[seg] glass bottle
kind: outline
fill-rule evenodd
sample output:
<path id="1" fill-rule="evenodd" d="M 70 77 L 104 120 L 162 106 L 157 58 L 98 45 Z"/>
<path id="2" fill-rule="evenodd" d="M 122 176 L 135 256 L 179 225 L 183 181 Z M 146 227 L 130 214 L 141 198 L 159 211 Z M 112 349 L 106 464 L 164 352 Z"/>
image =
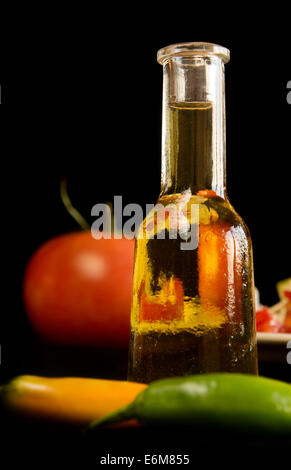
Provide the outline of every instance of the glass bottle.
<path id="1" fill-rule="evenodd" d="M 148 214 L 140 228 L 136 241 L 131 319 L 131 332 L 128 379 L 146 383 L 160 378 L 210 372 L 223 372 L 257 373 L 257 353 L 254 311 L 254 287 L 251 239 L 246 225 L 231 205 L 227 197 L 225 175 L 225 123 L 224 64 L 229 61 L 229 50 L 215 44 L 194 42 L 171 45 L 158 51 L 157 60 L 163 67 L 162 155 L 161 190 L 157 204 Z"/>

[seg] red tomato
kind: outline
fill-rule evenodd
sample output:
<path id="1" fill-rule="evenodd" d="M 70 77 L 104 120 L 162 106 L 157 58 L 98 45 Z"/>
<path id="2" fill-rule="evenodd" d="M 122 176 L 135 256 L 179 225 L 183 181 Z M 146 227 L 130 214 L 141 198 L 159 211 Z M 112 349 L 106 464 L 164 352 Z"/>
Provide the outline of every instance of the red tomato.
<path id="1" fill-rule="evenodd" d="M 280 322 L 276 319 L 272 313 L 268 308 L 269 307 L 263 307 L 262 309 L 257 311 L 256 314 L 256 323 L 257 331 L 260 332 L 278 332 L 282 326 Z"/>
<path id="2" fill-rule="evenodd" d="M 23 293 L 24 305 L 32 325 L 41 336 L 56 343 L 124 347 L 128 346 L 130 317 L 134 244 L 133 240 L 102 239 L 97 240 L 92 237 L 91 232 L 83 232 L 62 235 L 47 242 L 36 251 L 29 262 L 25 273 L 23 285 Z"/>

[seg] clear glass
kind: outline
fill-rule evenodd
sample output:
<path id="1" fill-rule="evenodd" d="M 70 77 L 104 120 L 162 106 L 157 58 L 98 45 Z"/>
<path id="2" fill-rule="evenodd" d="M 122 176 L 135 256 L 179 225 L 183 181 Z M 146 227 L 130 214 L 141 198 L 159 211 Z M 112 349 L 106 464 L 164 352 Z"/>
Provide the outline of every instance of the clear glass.
<path id="1" fill-rule="evenodd" d="M 160 378 L 210 372 L 224 372 L 257 373 L 257 353 L 254 311 L 254 289 L 252 248 L 249 232 L 245 224 L 229 202 L 226 191 L 225 168 L 225 124 L 224 65 L 229 59 L 229 50 L 217 45 L 206 43 L 184 43 L 166 47 L 158 52 L 158 62 L 163 65 L 163 102 L 161 191 L 155 208 L 148 214 L 141 227 L 136 241 L 131 320 L 131 334 L 128 379 L 146 383 Z"/>

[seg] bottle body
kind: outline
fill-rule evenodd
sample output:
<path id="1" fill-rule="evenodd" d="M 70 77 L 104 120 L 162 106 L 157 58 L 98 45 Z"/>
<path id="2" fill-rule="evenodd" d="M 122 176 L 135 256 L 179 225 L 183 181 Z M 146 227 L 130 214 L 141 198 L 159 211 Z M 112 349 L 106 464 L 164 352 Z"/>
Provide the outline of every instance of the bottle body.
<path id="1" fill-rule="evenodd" d="M 190 208 L 193 204 L 199 207 L 199 224 L 198 247 L 193 250 L 181 250 L 180 245 L 183 241 L 178 235 L 177 239 L 169 239 L 169 218 L 165 218 L 165 223 L 160 225 L 152 223 L 153 215 L 149 214 L 144 222 L 143 230 L 152 231 L 151 238 L 138 239 L 136 243 L 133 298 L 131 318 L 131 329 L 129 379 L 146 383 L 165 377 L 211 372 L 226 372 L 257 373 L 257 358 L 254 316 L 253 267 L 251 241 L 246 226 L 227 200 L 214 196 L 204 197 L 205 190 L 201 196 L 177 195 L 163 197 L 157 202 L 166 208 L 168 204 L 180 205 L 180 215 L 191 223 L 191 213 Z M 158 233 L 165 231 L 166 235 L 164 239 L 157 239 Z"/>
<path id="2" fill-rule="evenodd" d="M 179 48 L 173 47 L 162 56 L 164 71 L 162 167 L 161 191 L 157 204 L 143 221 L 136 240 L 131 319 L 131 329 L 128 380 L 147 383 L 160 378 L 210 372 L 226 372 L 257 373 L 257 357 L 254 309 L 254 286 L 252 248 L 250 236 L 246 226 L 229 202 L 225 187 L 224 85 L 224 72 L 222 59 L 212 45 L 197 43 L 188 43 Z"/>

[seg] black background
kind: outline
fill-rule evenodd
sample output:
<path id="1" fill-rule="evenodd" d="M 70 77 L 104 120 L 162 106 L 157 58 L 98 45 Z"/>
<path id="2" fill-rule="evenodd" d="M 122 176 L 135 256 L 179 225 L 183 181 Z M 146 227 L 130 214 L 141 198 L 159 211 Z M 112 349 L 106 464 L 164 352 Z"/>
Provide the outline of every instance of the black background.
<path id="1" fill-rule="evenodd" d="M 65 359 L 59 358 L 57 350 L 47 352 L 28 324 L 22 304 L 21 287 L 25 267 L 32 253 L 49 238 L 78 228 L 61 203 L 59 190 L 60 180 L 66 178 L 71 199 L 88 221 L 92 224 L 91 209 L 95 203 L 113 201 L 113 195 L 122 195 L 124 203 L 135 202 L 143 205 L 155 202 L 159 193 L 160 175 L 162 68 L 156 61 L 156 51 L 165 45 L 187 41 L 204 41 L 218 43 L 230 49 L 231 59 L 226 68 L 227 183 L 229 199 L 250 228 L 254 249 L 255 282 L 261 294 L 262 303 L 270 305 L 278 301 L 275 282 L 290 276 L 290 152 L 291 106 L 287 102 L 287 83 L 291 78 L 290 38 L 271 34 L 267 28 L 250 32 L 245 36 L 212 35 L 211 28 L 174 27 L 171 22 L 160 27 L 149 22 L 142 26 L 128 21 L 113 29 L 108 18 L 99 15 L 95 24 L 87 28 L 82 22 L 63 17 L 61 24 L 50 24 L 43 29 L 42 21 L 37 22 L 33 33 L 28 29 L 15 36 L 16 26 L 7 34 L 2 53 L 1 88 L 1 140 L 2 242 L 3 306 L 1 317 L 1 382 L 16 374 L 29 373 L 50 374 L 55 366 L 55 373 L 99 376 L 93 360 L 85 365 L 79 353 L 77 362 L 67 360 L 72 351 L 62 352 Z"/>

